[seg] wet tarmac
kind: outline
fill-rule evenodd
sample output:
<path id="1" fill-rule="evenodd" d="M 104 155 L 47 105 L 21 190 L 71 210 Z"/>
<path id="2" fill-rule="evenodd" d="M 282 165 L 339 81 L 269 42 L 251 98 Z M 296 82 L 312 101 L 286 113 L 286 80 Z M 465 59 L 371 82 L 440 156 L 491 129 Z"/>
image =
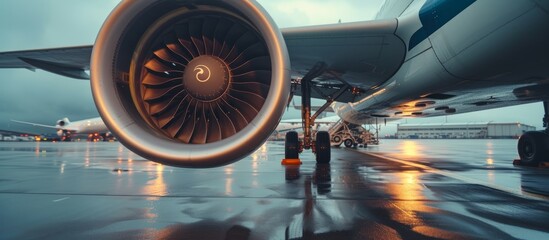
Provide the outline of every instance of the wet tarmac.
<path id="1" fill-rule="evenodd" d="M 331 165 L 316 165 L 313 155 L 309 152 L 302 154 L 302 166 L 280 166 L 284 151 L 282 142 L 269 142 L 249 157 L 234 164 L 219 168 L 207 169 L 185 169 L 168 167 L 147 161 L 130 152 L 117 143 L 14 143 L 0 142 L 0 239 L 549 239 L 549 169 L 543 169 L 513 166 L 511 162 L 516 156 L 516 140 L 383 140 L 380 146 L 370 146 L 365 150 L 333 149 Z"/>

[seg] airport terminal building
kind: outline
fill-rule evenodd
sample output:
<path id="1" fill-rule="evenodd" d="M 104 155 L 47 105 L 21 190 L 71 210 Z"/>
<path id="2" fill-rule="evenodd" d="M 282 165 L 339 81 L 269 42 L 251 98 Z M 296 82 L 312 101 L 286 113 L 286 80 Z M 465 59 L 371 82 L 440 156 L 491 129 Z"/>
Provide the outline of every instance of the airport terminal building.
<path id="1" fill-rule="evenodd" d="M 447 123 L 425 124 L 398 124 L 396 137 L 400 139 L 472 139 L 495 138 L 519 138 L 524 132 L 531 131 L 536 131 L 535 127 L 519 123 L 505 123 L 483 122 L 477 122 L 473 123 Z"/>

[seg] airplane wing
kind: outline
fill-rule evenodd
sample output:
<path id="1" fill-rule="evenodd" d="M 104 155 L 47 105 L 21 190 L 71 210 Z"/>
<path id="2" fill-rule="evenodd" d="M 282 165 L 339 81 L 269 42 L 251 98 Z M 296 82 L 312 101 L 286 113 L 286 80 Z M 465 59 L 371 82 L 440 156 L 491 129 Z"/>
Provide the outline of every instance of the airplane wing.
<path id="1" fill-rule="evenodd" d="M 93 46 L 81 46 L 79 47 L 73 47 L 35 50 L 7 52 L 0 53 L 0 68 L 25 68 L 33 71 L 37 69 L 43 70 L 64 76 L 79 79 L 89 79 L 89 75 L 85 71 L 89 69 L 90 62 L 90 58 Z"/>
<path id="2" fill-rule="evenodd" d="M 320 72 L 312 82 L 312 97 L 322 99 L 334 98 L 339 91 L 343 89 L 343 94 L 334 100 L 341 102 L 353 102 L 373 91 L 390 78 L 399 68 L 404 60 L 406 49 L 405 43 L 395 35 L 397 23 L 395 19 L 362 22 L 337 24 L 283 29 L 282 32 L 286 42 L 292 66 L 292 78 L 295 82 L 293 91 L 295 95 L 301 95 L 299 80 L 309 74 L 314 74 L 315 67 L 321 68 Z"/>
<path id="3" fill-rule="evenodd" d="M 341 102 L 355 102 L 357 98 L 375 88 L 390 78 L 398 69 L 402 63 L 406 52 L 404 42 L 394 34 L 398 23 L 396 19 L 360 22 L 282 29 L 292 64 L 292 78 L 295 82 L 293 91 L 296 96 L 301 94 L 299 80 L 307 74 L 316 65 L 323 65 L 323 73 L 313 80 L 312 98 L 326 99 L 332 97 L 343 88 L 348 88 L 336 101 Z M 0 53 L 0 68 L 23 68 L 31 70 L 40 69 L 64 76 L 79 79 L 89 79 L 89 75 L 85 72 L 90 68 L 90 58 L 93 46 L 72 47 L 10 52 Z"/>
<path id="4" fill-rule="evenodd" d="M 55 129 L 60 129 L 59 127 L 55 126 L 48 125 L 36 123 L 22 121 L 16 120 L 10 120 L 13 122 L 24 124 L 40 127 Z M 76 131 L 78 130 L 74 129 L 65 128 L 62 130 L 71 131 Z"/>

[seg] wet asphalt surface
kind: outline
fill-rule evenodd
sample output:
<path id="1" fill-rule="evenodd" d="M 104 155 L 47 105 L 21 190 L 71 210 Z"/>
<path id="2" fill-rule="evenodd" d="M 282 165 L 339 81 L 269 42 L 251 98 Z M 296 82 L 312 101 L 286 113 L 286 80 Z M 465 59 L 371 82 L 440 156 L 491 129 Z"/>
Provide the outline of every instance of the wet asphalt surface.
<path id="1" fill-rule="evenodd" d="M 383 140 L 380 146 L 370 146 L 365 150 L 333 149 L 330 165 L 317 165 L 311 152 L 302 153 L 302 166 L 280 166 L 284 151 L 282 142 L 269 142 L 249 157 L 228 166 L 210 169 L 185 169 L 163 166 L 143 159 L 116 143 L 14 143 L 0 142 L 0 239 L 549 239 L 549 169 L 513 166 L 511 162 L 516 156 L 516 140 L 414 140 Z"/>

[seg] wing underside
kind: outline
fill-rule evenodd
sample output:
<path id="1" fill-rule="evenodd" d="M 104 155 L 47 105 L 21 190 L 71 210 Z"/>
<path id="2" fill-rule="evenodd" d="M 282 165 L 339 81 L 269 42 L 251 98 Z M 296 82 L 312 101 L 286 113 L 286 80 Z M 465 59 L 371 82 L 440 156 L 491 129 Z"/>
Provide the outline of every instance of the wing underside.
<path id="1" fill-rule="evenodd" d="M 89 79 L 89 75 L 85 71 L 89 69 L 90 62 L 90 58 L 93 46 L 81 46 L 79 47 L 60 48 L 22 51 L 8 52 L 0 53 L 0 68 L 23 68 L 33 70 L 39 69 L 75 79 Z"/>

